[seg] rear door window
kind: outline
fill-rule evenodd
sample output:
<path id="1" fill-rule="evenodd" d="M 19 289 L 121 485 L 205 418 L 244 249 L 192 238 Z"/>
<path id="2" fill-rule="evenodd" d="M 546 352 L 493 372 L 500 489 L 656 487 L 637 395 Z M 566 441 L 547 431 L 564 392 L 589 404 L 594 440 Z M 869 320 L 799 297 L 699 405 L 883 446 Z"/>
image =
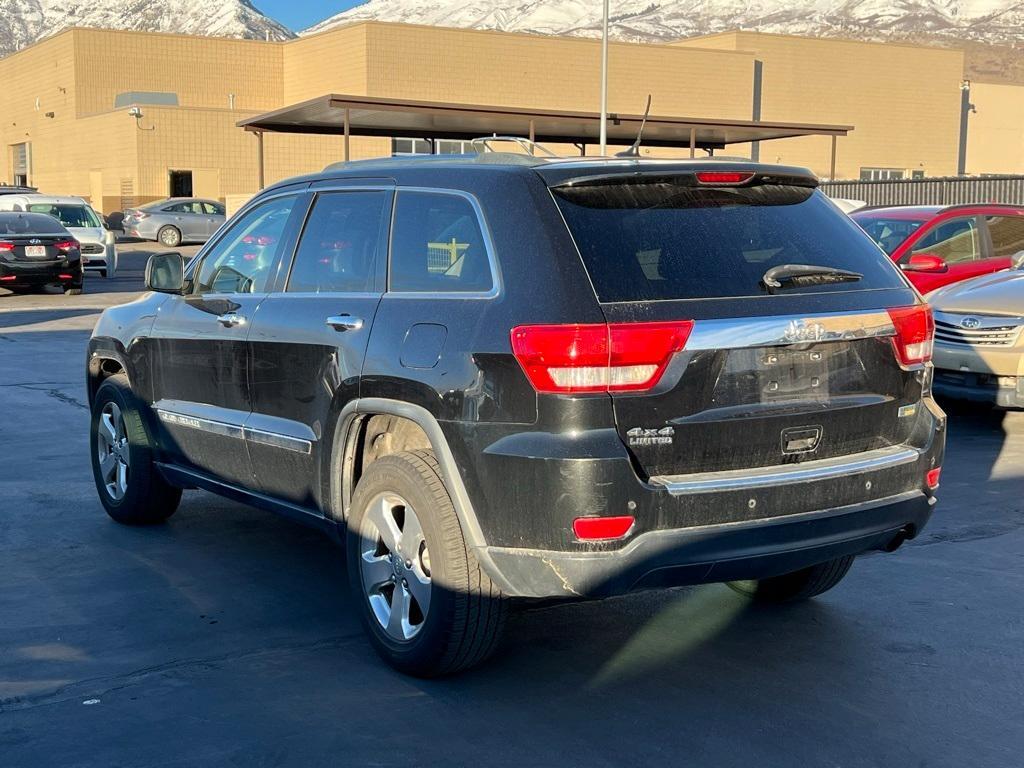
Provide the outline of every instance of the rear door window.
<path id="1" fill-rule="evenodd" d="M 287 292 L 366 292 L 374 287 L 377 259 L 381 257 L 385 241 L 383 225 L 390 195 L 384 192 L 360 192 L 323 193 L 317 197 L 300 240 L 287 286 Z"/>
<path id="2" fill-rule="evenodd" d="M 943 222 L 929 230 L 914 245 L 910 255 L 930 254 L 940 257 L 948 264 L 968 263 L 979 260 L 982 256 L 981 244 L 976 217 L 960 217 Z"/>
<path id="3" fill-rule="evenodd" d="M 572 185 L 551 190 L 575 241 L 601 302 L 620 302 L 766 295 L 761 279 L 770 268 L 785 264 L 813 265 L 861 273 L 859 281 L 789 288 L 785 292 L 827 292 L 906 287 L 896 268 L 853 221 L 836 209 L 821 192 L 808 187 L 767 185 L 733 188 L 697 187 L 689 177 Z"/>
<path id="4" fill-rule="evenodd" d="M 1024 253 L 1024 216 L 991 216 L 986 219 L 991 240 L 994 258 L 1013 258 Z"/>
<path id="5" fill-rule="evenodd" d="M 389 285 L 392 292 L 479 293 L 491 291 L 494 285 L 487 243 L 475 208 L 468 199 L 460 195 L 438 192 L 400 191 L 397 198 L 392 238 Z"/>

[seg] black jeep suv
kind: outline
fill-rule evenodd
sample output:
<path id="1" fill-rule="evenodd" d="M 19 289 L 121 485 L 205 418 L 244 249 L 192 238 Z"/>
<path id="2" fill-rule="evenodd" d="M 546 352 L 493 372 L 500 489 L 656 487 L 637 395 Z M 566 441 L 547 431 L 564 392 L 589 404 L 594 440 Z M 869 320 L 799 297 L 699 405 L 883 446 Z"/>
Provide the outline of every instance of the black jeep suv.
<path id="1" fill-rule="evenodd" d="M 105 312 L 88 347 L 88 383 L 92 406 L 92 461 L 100 499 L 115 521 L 156 524 L 175 512 L 183 488 L 202 488 L 306 521 L 345 541 L 351 585 L 373 646 L 396 668 L 418 675 L 448 674 L 482 660 L 495 648 L 512 598 L 578 599 L 671 585 L 724 582 L 753 598 L 776 602 L 811 597 L 836 585 L 860 552 L 893 549 L 919 532 L 931 514 L 944 448 L 945 417 L 931 397 L 933 320 L 929 309 L 888 258 L 816 188 L 815 177 L 803 169 L 712 161 L 552 160 L 488 152 L 478 157 L 354 162 L 267 188 L 236 215 L 186 267 L 178 254 L 154 255 L 146 271 L 150 294 Z"/>

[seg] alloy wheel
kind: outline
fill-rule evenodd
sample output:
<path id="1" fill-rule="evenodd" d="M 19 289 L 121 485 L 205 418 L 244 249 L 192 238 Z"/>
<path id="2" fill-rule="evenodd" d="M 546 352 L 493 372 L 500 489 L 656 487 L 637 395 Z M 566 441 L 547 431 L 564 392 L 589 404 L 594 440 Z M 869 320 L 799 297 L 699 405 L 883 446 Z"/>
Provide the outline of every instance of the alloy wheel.
<path id="1" fill-rule="evenodd" d="M 371 504 L 366 514 L 360 548 L 362 585 L 373 614 L 380 627 L 394 640 L 404 642 L 413 639 L 421 630 L 428 614 L 432 587 L 429 554 L 420 521 L 412 507 L 401 497 L 391 494 L 381 494 Z"/>
<path id="2" fill-rule="evenodd" d="M 110 497 L 116 501 L 122 500 L 126 494 L 129 480 L 130 462 L 129 443 L 124 419 L 121 409 L 116 403 L 108 402 L 103 406 L 99 418 L 97 433 L 97 453 L 99 461 L 99 472 L 106 491 Z"/>

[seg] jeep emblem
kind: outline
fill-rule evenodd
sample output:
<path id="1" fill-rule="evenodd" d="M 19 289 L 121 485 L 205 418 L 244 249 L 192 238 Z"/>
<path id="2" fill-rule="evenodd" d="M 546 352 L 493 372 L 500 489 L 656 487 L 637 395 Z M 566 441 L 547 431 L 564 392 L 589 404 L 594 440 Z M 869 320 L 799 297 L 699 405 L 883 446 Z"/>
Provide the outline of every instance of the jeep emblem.
<path id="1" fill-rule="evenodd" d="M 788 325 L 783 334 L 783 340 L 790 343 L 799 342 L 810 342 L 819 341 L 827 337 L 828 332 L 824 325 L 816 322 L 809 322 L 805 320 L 793 320 Z"/>

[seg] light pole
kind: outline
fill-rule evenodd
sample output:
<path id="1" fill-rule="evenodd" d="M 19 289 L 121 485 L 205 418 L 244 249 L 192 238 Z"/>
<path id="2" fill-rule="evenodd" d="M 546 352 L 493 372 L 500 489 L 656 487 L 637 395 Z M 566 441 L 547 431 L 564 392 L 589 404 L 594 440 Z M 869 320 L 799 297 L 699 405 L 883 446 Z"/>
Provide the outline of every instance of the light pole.
<path id="1" fill-rule="evenodd" d="M 608 48 L 609 26 L 609 0 L 603 0 L 603 23 L 601 73 L 601 107 L 600 130 L 600 154 L 603 156 L 607 154 L 607 121 L 608 107 L 607 103 L 608 93 Z"/>

